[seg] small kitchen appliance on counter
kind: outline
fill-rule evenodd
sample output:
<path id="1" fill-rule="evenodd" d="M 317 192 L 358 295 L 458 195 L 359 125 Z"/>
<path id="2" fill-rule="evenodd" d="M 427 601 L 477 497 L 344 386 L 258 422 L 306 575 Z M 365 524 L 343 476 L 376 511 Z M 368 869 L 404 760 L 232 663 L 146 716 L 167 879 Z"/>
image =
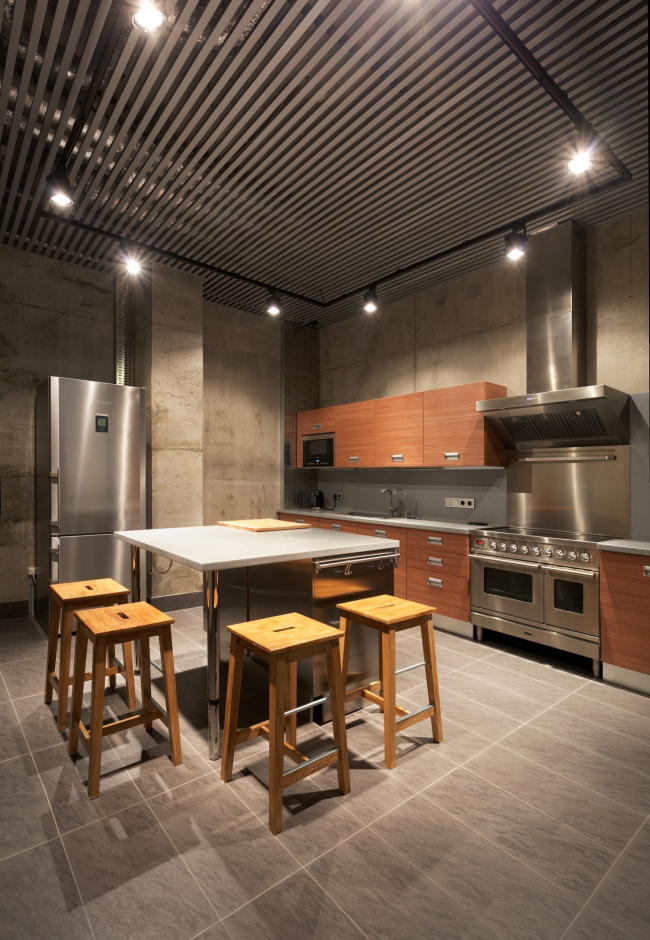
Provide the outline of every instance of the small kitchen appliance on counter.
<path id="1" fill-rule="evenodd" d="M 325 506 L 325 499 L 323 491 L 318 490 L 311 493 L 310 501 L 311 509 L 323 509 Z"/>

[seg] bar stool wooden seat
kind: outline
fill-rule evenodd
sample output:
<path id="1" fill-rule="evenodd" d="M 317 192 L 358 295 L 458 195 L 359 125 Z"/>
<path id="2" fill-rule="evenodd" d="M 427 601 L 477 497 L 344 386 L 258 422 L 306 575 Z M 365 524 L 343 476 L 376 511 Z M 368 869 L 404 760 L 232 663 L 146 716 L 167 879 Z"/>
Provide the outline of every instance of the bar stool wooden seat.
<path id="1" fill-rule="evenodd" d="M 67 724 L 68 687 L 73 681 L 70 666 L 73 622 L 75 611 L 128 603 L 129 590 L 111 578 L 55 584 L 50 585 L 51 595 L 49 632 L 44 701 L 47 705 L 51 702 L 53 690 L 58 694 L 58 714 L 57 727 L 59 731 L 65 731 Z M 123 663 L 115 657 L 115 642 L 107 646 L 108 666 L 106 673 L 110 678 L 110 685 L 114 688 L 118 672 L 125 678 L 129 708 L 135 708 L 136 704 L 132 647 L 130 642 L 124 642 L 123 647 Z M 59 627 L 61 634 L 59 675 L 56 674 L 56 658 Z M 84 679 L 91 680 L 92 674 L 87 672 Z"/>
<path id="2" fill-rule="evenodd" d="M 341 632 L 329 626 L 296 613 L 284 615 L 233 625 L 226 628 L 232 633 L 225 717 L 221 778 L 225 782 L 231 780 L 235 746 L 260 736 L 269 741 L 269 828 L 274 835 L 282 831 L 282 797 L 284 788 L 332 764 L 337 763 L 339 791 L 344 794 L 350 793 L 350 784 L 339 652 Z M 269 662 L 269 720 L 237 731 L 243 657 L 246 650 Z M 331 699 L 334 748 L 309 759 L 295 745 L 295 721 L 297 713 Z M 295 707 L 297 661 L 325 653 L 327 668 L 329 694 L 315 701 Z M 285 756 L 298 764 L 296 768 L 284 772 L 283 761 Z M 288 740 L 284 741 L 285 727 Z M 291 701 L 294 707 L 286 708 Z"/>
<path id="3" fill-rule="evenodd" d="M 177 766 L 182 760 L 171 631 L 170 626 L 175 620 L 144 602 L 135 603 L 77 612 L 79 627 L 77 634 L 70 733 L 68 750 L 71 757 L 77 753 L 79 736 L 89 756 L 88 796 L 91 800 L 99 795 L 102 743 L 104 736 L 142 724 L 150 730 L 153 720 L 161 720 L 168 728 L 172 763 Z M 107 648 L 118 643 L 129 644 L 137 639 L 141 642 L 141 678 L 142 706 L 140 711 L 118 720 L 104 724 L 103 717 Z M 149 640 L 153 636 L 159 636 L 160 642 L 166 712 L 151 700 L 151 667 Z M 89 641 L 93 645 L 92 671 L 91 720 L 88 729 L 81 720 L 86 654 Z"/>
<path id="4" fill-rule="evenodd" d="M 352 622 L 364 624 L 377 630 L 379 635 L 380 680 L 348 691 L 345 696 L 345 702 L 363 697 L 379 705 L 384 713 L 384 746 L 386 767 L 392 770 L 396 765 L 396 733 L 427 718 L 431 718 L 433 741 L 439 743 L 443 740 L 432 615 L 435 608 L 387 595 L 380 595 L 356 601 L 346 602 L 336 605 L 341 612 L 340 626 L 343 636 L 341 653 L 343 681 L 347 684 Z M 429 705 L 411 712 L 396 704 L 396 676 L 424 665 L 425 669 Z M 415 626 L 421 627 L 424 661 L 396 670 L 395 653 L 396 632 Z M 382 695 L 377 691 L 381 685 Z"/>

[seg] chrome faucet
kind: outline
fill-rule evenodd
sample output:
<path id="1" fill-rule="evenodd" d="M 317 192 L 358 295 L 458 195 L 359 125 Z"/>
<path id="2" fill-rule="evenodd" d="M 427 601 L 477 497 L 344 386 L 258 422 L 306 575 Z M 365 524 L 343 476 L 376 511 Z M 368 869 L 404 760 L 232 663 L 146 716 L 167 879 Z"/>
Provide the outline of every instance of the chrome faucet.
<path id="1" fill-rule="evenodd" d="M 401 491 L 404 495 L 404 517 L 407 518 L 409 514 L 408 509 L 408 497 L 406 491 L 402 488 L 398 488 L 393 492 L 393 496 L 395 496 Z M 396 514 L 400 515 L 399 514 L 399 509 Z"/>
<path id="2" fill-rule="evenodd" d="M 396 510 L 393 504 L 393 498 L 397 491 L 393 491 L 389 488 L 385 488 L 381 490 L 382 494 L 387 493 L 390 497 L 390 516 L 396 516 Z"/>

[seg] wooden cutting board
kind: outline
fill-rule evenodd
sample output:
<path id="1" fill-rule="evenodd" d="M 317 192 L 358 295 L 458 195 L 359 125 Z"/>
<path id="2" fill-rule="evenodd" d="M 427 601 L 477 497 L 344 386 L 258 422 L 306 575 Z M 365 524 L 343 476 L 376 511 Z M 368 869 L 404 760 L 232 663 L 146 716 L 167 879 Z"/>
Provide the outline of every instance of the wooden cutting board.
<path id="1" fill-rule="evenodd" d="M 310 524 L 267 518 L 269 519 L 259 519 L 228 521 L 218 522 L 217 525 L 254 532 L 262 532 L 295 529 L 311 528 Z"/>

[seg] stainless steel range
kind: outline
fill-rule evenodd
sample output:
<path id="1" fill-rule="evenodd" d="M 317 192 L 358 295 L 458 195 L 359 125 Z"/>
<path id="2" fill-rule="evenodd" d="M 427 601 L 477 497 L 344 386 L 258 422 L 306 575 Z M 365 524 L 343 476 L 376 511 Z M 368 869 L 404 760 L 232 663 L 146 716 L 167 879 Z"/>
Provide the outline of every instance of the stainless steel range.
<path id="1" fill-rule="evenodd" d="M 594 675 L 598 675 L 600 666 L 599 587 L 599 553 L 596 546 L 601 536 L 571 535 L 510 527 L 483 530 L 472 535 L 471 549 L 471 593 L 472 619 L 480 640 L 483 627 L 572 652 L 592 659 Z"/>

